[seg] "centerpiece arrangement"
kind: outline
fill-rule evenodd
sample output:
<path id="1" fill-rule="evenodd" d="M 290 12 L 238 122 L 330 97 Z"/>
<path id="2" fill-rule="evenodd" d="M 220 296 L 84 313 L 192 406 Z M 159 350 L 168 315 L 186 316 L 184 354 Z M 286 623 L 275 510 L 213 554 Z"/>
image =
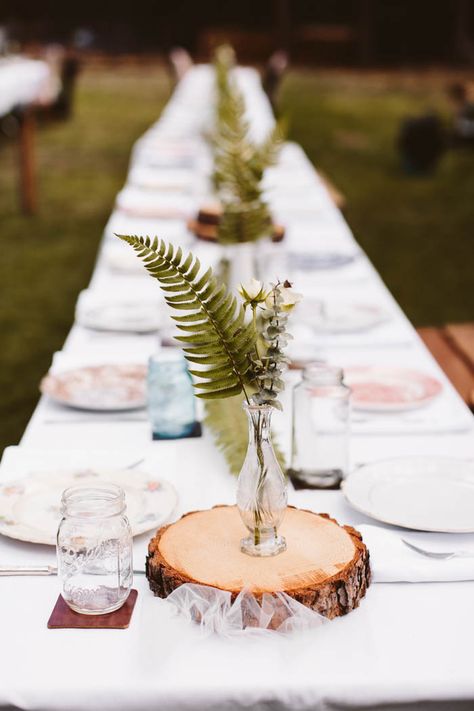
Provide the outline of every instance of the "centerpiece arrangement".
<path id="1" fill-rule="evenodd" d="M 238 483 L 237 503 L 241 517 L 251 535 L 241 541 L 241 550 L 250 555 L 261 556 L 275 555 L 286 548 L 285 540 L 277 533 L 287 505 L 286 483 L 272 446 L 270 424 L 272 409 L 282 407 L 277 397 L 284 387 L 283 374 L 289 362 L 284 352 L 290 336 L 287 331 L 288 315 L 301 297 L 293 291 L 289 282 L 277 282 L 267 286 L 254 279 L 239 288 L 241 303 L 216 279 L 211 268 L 203 272 L 199 260 L 190 253 L 185 255 L 182 250 L 162 240 L 131 236 L 122 236 L 138 253 L 151 275 L 157 279 L 165 295 L 166 303 L 180 314 L 172 316 L 182 334 L 176 337 L 182 345 L 186 359 L 193 366 L 190 372 L 196 379 L 197 397 L 208 399 L 219 399 L 242 395 L 249 422 L 249 445 Z"/>
<path id="2" fill-rule="evenodd" d="M 222 281 L 235 291 L 240 280 L 248 281 L 256 272 L 255 243 L 266 236 L 276 241 L 283 239 L 284 229 L 273 225 L 268 206 L 263 195 L 262 181 L 265 170 L 276 162 L 283 140 L 282 126 L 278 123 L 259 146 L 250 138 L 244 98 L 231 74 L 234 62 L 233 49 L 225 45 L 217 49 L 214 60 L 216 97 L 216 117 L 214 129 L 208 137 L 213 156 L 212 183 L 216 198 L 211 205 L 202 207 L 196 220 L 192 221 L 192 229 L 199 238 L 216 241 L 224 246 L 224 254 L 219 275 Z"/>
<path id="3" fill-rule="evenodd" d="M 225 248 L 220 274 L 202 268 L 196 256 L 155 237 L 120 236 L 135 249 L 150 274 L 157 279 L 181 335 L 177 336 L 189 364 L 197 396 L 206 400 L 206 422 L 226 455 L 231 469 L 240 469 L 237 487 L 237 506 L 217 506 L 209 510 L 186 513 L 179 521 L 161 528 L 150 542 L 146 570 L 150 588 L 163 598 L 185 583 L 196 583 L 229 592 L 234 599 L 243 589 L 250 589 L 257 597 L 267 593 L 282 592 L 330 618 L 356 608 L 370 581 L 369 554 L 358 533 L 349 527 L 342 527 L 326 515 L 287 507 L 287 484 L 273 446 L 270 425 L 273 410 L 281 408 L 279 396 L 284 387 L 284 373 L 290 362 L 284 352 L 290 338 L 287 319 L 300 298 L 287 280 L 277 280 L 268 285 L 256 279 L 255 242 L 271 235 L 273 226 L 262 188 L 263 171 L 276 160 L 282 139 L 278 126 L 258 148 L 250 141 L 244 102 L 230 75 L 233 59 L 229 51 L 220 50 L 216 59 L 217 129 L 211 141 L 214 154 L 213 184 L 220 203 L 215 213 L 216 238 Z M 243 410 L 247 415 L 248 433 L 245 456 L 243 450 Z"/>
<path id="4" fill-rule="evenodd" d="M 358 533 L 350 527 L 342 527 L 326 515 L 288 507 L 285 480 L 273 450 L 269 426 L 272 409 L 281 407 L 277 397 L 285 385 L 282 376 L 288 363 L 284 350 L 289 337 L 287 326 L 288 315 L 300 298 L 287 282 L 278 281 L 267 286 L 253 279 L 239 288 L 241 302 L 218 281 L 210 269 L 203 271 L 197 258 L 161 240 L 134 236 L 122 236 L 136 251 L 151 275 L 158 280 L 168 305 L 179 313 L 172 316 L 183 335 L 178 336 L 195 378 L 198 398 L 224 401 L 242 394 L 249 424 L 249 442 L 237 489 L 237 506 L 217 506 L 210 510 L 189 512 L 176 522 L 161 528 L 150 542 L 146 570 L 151 589 L 158 596 L 165 597 L 184 584 L 193 583 L 228 592 L 234 600 L 246 588 L 259 599 L 267 593 L 282 592 L 329 618 L 348 613 L 358 605 L 370 582 L 369 554 Z M 243 522 L 249 534 L 241 539 Z M 279 531 L 283 520 L 285 538 Z"/>
<path id="5" fill-rule="evenodd" d="M 240 282 L 248 283 L 259 274 L 257 259 L 259 241 L 266 238 L 277 241 L 283 238 L 284 228 L 274 225 L 263 193 L 262 182 L 265 170 L 276 162 L 282 145 L 284 131 L 278 123 L 261 144 L 257 144 L 250 136 L 244 98 L 236 83 L 234 51 L 228 44 L 216 49 L 214 60 L 215 88 L 215 120 L 213 128 L 207 137 L 213 158 L 213 169 L 211 179 L 216 201 L 201 208 L 196 220 L 192 221 L 192 229 L 198 237 L 220 243 L 222 256 L 215 276 L 237 296 Z M 224 453 L 231 471 L 236 475 L 240 472 L 247 448 L 247 422 L 242 406 L 242 394 L 230 398 L 207 400 L 205 407 L 205 421 L 219 447 Z M 283 458 L 274 442 L 277 459 L 283 465 Z"/>

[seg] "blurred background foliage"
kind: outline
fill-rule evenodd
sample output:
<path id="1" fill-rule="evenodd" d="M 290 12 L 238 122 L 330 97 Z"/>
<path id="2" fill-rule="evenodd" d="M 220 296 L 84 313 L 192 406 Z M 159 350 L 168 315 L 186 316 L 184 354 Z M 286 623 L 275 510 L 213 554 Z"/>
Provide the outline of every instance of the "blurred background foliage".
<path id="1" fill-rule="evenodd" d="M 290 138 L 301 143 L 316 166 L 327 174 L 345 196 L 348 223 L 403 309 L 416 326 L 474 319 L 474 300 L 472 255 L 474 234 L 474 188 L 473 153 L 453 150 L 444 156 L 437 171 L 432 176 L 407 177 L 400 169 L 394 143 L 401 119 L 431 107 L 448 118 L 444 89 L 452 76 L 447 72 L 365 72 L 349 70 L 292 70 L 287 75 L 282 86 L 281 109 L 289 118 Z M 132 144 L 157 118 L 170 93 L 166 70 L 157 63 L 137 66 L 111 63 L 96 67 L 87 65 L 80 78 L 75 113 L 71 121 L 44 126 L 37 133 L 39 173 L 40 209 L 35 218 L 21 216 L 17 202 L 16 142 L 0 141 L 0 218 L 2 306 L 0 313 L 2 349 L 0 420 L 0 449 L 19 440 L 38 397 L 38 382 L 48 369 L 53 351 L 60 349 L 71 325 L 78 292 L 88 284 L 103 229 L 116 196 L 124 181 Z"/>

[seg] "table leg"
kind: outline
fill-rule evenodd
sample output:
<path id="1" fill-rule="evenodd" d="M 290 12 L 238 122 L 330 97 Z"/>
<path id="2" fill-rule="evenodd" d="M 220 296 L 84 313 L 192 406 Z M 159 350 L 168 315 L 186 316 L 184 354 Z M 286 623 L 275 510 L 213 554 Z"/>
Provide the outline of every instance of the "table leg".
<path id="1" fill-rule="evenodd" d="M 35 135 L 36 121 L 33 109 L 27 108 L 22 112 L 20 122 L 19 151 L 20 195 L 22 209 L 24 213 L 30 215 L 35 213 L 37 208 L 37 200 L 35 160 Z"/>

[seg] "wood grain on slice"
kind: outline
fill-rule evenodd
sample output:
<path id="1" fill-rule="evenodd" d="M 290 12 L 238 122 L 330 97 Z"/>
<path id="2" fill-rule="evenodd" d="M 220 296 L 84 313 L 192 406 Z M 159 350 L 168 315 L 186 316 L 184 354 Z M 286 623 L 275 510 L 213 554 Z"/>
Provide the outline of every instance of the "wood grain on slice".
<path id="1" fill-rule="evenodd" d="M 358 533 L 350 527 L 342 527 L 326 515 L 288 507 L 280 532 L 287 539 L 287 551 L 273 557 L 255 558 L 240 552 L 240 541 L 247 533 L 235 506 L 218 506 L 213 509 L 188 513 L 175 523 L 162 528 L 150 542 L 147 563 L 147 575 L 153 593 L 164 598 L 183 583 L 198 583 L 230 591 L 234 598 L 245 587 L 258 596 L 266 592 L 284 592 L 330 618 L 347 613 L 359 604 L 370 581 L 369 554 Z"/>

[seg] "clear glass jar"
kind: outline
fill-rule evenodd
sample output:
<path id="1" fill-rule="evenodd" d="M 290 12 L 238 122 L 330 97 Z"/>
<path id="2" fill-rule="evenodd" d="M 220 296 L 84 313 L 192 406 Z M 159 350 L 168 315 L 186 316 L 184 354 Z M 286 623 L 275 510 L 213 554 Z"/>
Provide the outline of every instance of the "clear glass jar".
<path id="1" fill-rule="evenodd" d="M 180 351 L 168 351 L 150 357 L 149 362 L 147 383 L 148 387 L 148 412 L 154 439 L 172 439 L 189 435 L 194 429 L 196 420 L 195 405 L 195 399 L 191 376 L 188 370 L 186 362 Z"/>
<path id="2" fill-rule="evenodd" d="M 246 456 L 238 479 L 237 492 L 237 506 L 243 522 L 251 535 L 241 540 L 241 551 L 249 555 L 256 556 L 272 556 L 286 550 L 286 539 L 277 532 L 283 519 L 287 505 L 287 490 L 285 478 L 277 459 L 272 445 L 270 424 L 273 407 L 267 405 L 257 406 L 244 403 L 249 425 L 249 441 Z"/>
<path id="3" fill-rule="evenodd" d="M 129 523 L 125 513 L 126 508 L 124 491 L 116 485 L 105 484 L 95 487 L 77 486 L 66 489 L 62 496 L 62 517 L 57 536 L 58 573 L 61 581 L 63 598 L 70 608 L 79 613 L 93 615 L 111 612 L 121 607 L 128 597 L 133 582 L 132 535 Z"/>
<path id="4" fill-rule="evenodd" d="M 350 412 L 350 389 L 343 383 L 343 369 L 317 364 L 311 364 L 304 369 L 302 381 L 293 389 L 292 445 L 291 466 L 288 473 L 297 488 L 337 488 L 348 472 Z"/>

